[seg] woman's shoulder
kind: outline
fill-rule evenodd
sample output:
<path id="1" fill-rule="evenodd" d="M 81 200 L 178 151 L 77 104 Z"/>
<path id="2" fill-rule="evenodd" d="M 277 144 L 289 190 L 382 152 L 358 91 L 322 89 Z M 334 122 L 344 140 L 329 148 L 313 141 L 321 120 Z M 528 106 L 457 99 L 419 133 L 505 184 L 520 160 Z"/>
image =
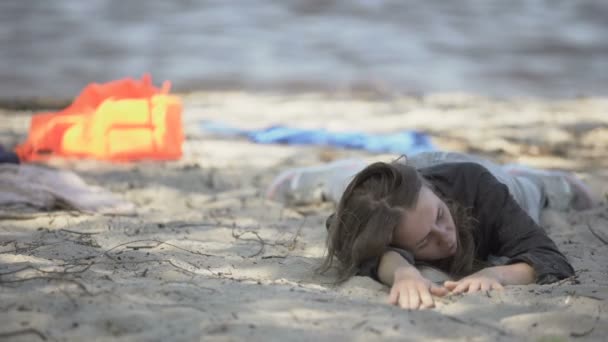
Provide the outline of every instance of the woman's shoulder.
<path id="1" fill-rule="evenodd" d="M 467 207 L 473 206 L 479 199 L 480 194 L 479 189 L 491 185 L 493 176 L 487 177 L 492 174 L 483 166 L 479 164 L 471 162 L 458 162 L 456 163 L 449 163 L 441 164 L 419 170 L 423 176 L 442 197 L 456 201 Z"/>
<path id="2" fill-rule="evenodd" d="M 424 177 L 430 180 L 434 178 L 445 178 L 449 179 L 451 178 L 455 179 L 460 178 L 476 178 L 488 171 L 483 165 L 472 162 L 455 162 L 451 163 L 444 163 L 419 169 L 419 170 Z"/>

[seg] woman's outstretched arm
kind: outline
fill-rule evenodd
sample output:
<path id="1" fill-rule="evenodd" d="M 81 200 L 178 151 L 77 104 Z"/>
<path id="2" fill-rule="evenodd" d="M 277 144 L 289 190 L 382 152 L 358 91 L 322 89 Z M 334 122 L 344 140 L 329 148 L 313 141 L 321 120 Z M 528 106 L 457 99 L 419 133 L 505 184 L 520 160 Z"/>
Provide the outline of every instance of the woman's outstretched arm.
<path id="1" fill-rule="evenodd" d="M 514 263 L 514 264 L 499 266 L 490 267 L 480 271 L 487 275 L 492 276 L 496 279 L 499 280 L 502 285 L 523 285 L 535 282 L 535 271 L 531 266 L 524 262 Z"/>
<path id="2" fill-rule="evenodd" d="M 384 284 L 388 286 L 393 286 L 395 273 L 398 269 L 407 270 L 411 270 L 411 272 L 417 272 L 419 271 L 397 252 L 391 250 L 387 250 L 381 258 L 379 263 L 378 272 L 378 277 L 380 281 Z"/>
<path id="3" fill-rule="evenodd" d="M 555 243 L 547 234 L 517 203 L 510 194 L 507 186 L 501 183 L 486 169 L 478 165 L 467 165 L 466 170 L 462 171 L 465 175 L 464 180 L 477 185 L 472 206 L 472 213 L 478 221 L 478 229 L 475 233 L 476 255 L 480 260 L 487 260 L 491 256 L 507 259 L 500 262 L 504 265 L 524 263 L 534 268 L 534 281 L 541 284 L 551 283 L 573 275 L 574 271 L 567 258 L 560 252 Z"/>

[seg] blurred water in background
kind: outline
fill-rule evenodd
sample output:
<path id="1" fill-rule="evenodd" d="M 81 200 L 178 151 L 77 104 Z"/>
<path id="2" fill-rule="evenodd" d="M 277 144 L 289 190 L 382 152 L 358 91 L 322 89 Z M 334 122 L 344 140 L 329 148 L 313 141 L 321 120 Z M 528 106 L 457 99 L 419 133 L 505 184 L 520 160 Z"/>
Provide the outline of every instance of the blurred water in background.
<path id="1" fill-rule="evenodd" d="M 582 95 L 608 95 L 608 0 L 460 0 L 456 1 L 350 0 L 149 1 L 145 0 L 1 0 L 0 5 L 0 94 L 1 98 L 40 96 L 73 97 L 87 82 L 104 81 L 151 72 L 157 84 L 166 79 L 173 81 L 174 89 L 237 88 L 271 90 L 315 89 L 324 90 L 343 90 L 365 88 L 411 93 L 442 91 L 465 91 L 500 97 L 520 96 L 567 97 Z"/>

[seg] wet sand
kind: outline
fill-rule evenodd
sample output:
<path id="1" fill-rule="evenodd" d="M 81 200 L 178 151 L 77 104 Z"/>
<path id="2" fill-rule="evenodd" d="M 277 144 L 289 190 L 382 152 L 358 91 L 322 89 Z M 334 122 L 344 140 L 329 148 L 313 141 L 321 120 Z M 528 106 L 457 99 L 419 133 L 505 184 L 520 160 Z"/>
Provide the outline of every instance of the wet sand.
<path id="1" fill-rule="evenodd" d="M 308 341 L 363 340 L 473 340 L 478 341 L 565 340 L 603 340 L 608 332 L 608 252 L 608 208 L 605 197 L 608 190 L 608 99 L 594 98 L 548 101 L 519 99 L 501 101 L 465 94 L 437 94 L 419 97 L 404 97 L 387 94 L 312 93 L 287 95 L 229 92 L 184 94 L 186 138 L 184 158 L 178 162 L 156 163 L 148 162 L 114 165 L 90 161 L 55 161 L 53 165 L 75 170 L 91 184 L 100 185 L 134 202 L 139 209 L 137 217 L 115 217 L 84 215 L 58 211 L 18 220 L 3 219 L 0 225 L 0 339 L 12 341 L 61 340 L 211 341 L 270 340 Z M 331 285 L 331 275 L 321 276 L 314 273 L 324 253 L 325 219 L 332 209 L 330 203 L 301 207 L 288 207 L 262 198 L 264 188 L 278 172 L 292 166 L 303 166 L 355 155 L 370 160 L 391 160 L 394 155 L 374 155 L 360 151 L 304 146 L 257 145 L 244 140 L 211 136 L 198 130 L 198 121 L 219 120 L 248 129 L 281 123 L 299 127 L 384 132 L 415 128 L 428 132 L 441 149 L 477 153 L 500 162 L 520 162 L 534 166 L 572 170 L 589 182 L 602 202 L 597 208 L 580 212 L 544 212 L 541 223 L 576 268 L 576 277 L 549 285 L 510 286 L 505 291 L 453 296 L 440 299 L 436 309 L 413 312 L 386 305 L 388 289 L 370 279 L 357 277 L 338 287 Z M 30 111 L 0 111 L 0 143 L 9 147 L 25 137 Z"/>

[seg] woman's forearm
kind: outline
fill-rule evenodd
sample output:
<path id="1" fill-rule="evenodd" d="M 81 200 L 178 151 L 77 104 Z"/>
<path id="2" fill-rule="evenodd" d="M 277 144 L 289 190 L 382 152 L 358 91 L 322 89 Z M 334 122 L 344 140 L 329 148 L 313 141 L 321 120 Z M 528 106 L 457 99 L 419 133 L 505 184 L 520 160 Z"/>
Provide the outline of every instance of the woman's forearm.
<path id="1" fill-rule="evenodd" d="M 530 265 L 523 263 L 518 263 L 509 265 L 489 267 L 481 271 L 481 273 L 485 273 L 493 277 L 504 285 L 523 285 L 535 282 L 536 278 L 534 269 Z"/>
<path id="2" fill-rule="evenodd" d="M 399 270 L 399 272 L 408 273 L 415 275 L 419 275 L 419 271 L 413 266 L 404 258 L 398 253 L 394 251 L 387 251 L 382 255 L 378 269 L 378 276 L 381 282 L 386 285 L 392 286 L 394 281 L 396 271 Z"/>

